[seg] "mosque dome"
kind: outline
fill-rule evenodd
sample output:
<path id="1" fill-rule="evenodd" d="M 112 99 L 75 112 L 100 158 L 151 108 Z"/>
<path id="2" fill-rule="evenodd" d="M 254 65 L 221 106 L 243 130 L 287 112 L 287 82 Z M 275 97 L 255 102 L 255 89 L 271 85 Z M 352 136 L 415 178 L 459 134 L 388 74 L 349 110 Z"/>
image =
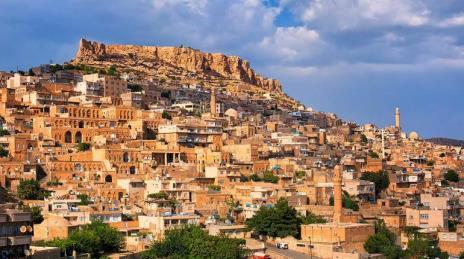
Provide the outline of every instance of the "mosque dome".
<path id="1" fill-rule="evenodd" d="M 230 108 L 227 110 L 226 110 L 224 114 L 229 117 L 233 117 L 236 118 L 238 117 L 238 113 L 237 110 Z"/>
<path id="2" fill-rule="evenodd" d="M 414 140 L 418 140 L 420 138 L 418 133 L 414 131 L 413 131 L 409 133 L 409 139 Z"/>

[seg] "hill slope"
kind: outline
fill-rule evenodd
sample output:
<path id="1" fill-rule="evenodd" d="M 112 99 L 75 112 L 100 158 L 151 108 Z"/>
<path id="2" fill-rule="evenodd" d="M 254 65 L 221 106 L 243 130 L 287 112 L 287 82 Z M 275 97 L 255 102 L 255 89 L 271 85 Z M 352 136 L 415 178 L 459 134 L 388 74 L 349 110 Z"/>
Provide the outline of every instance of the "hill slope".
<path id="1" fill-rule="evenodd" d="M 277 98 L 279 103 L 285 104 L 286 107 L 297 107 L 300 103 L 284 94 L 281 84 L 278 80 L 266 78 L 256 73 L 250 66 L 249 62 L 236 56 L 228 56 L 218 53 L 206 53 L 187 47 L 168 47 L 125 45 L 106 45 L 102 43 L 81 39 L 79 48 L 71 64 L 83 64 L 95 67 L 104 68 L 115 66 L 118 70 L 139 78 L 149 79 L 156 82 L 167 83 L 171 85 L 194 84 L 200 84 L 208 88 L 213 85 L 224 87 L 233 92 L 245 92 L 253 94 L 271 93 Z"/>

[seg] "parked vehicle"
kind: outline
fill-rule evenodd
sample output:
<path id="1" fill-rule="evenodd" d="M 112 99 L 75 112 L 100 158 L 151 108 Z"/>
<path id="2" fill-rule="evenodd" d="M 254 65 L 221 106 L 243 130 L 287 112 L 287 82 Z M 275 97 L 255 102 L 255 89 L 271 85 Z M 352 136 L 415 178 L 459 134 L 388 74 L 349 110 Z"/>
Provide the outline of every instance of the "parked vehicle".
<path id="1" fill-rule="evenodd" d="M 279 249 L 288 249 L 288 244 L 286 243 L 280 242 L 276 244 L 276 247 Z"/>

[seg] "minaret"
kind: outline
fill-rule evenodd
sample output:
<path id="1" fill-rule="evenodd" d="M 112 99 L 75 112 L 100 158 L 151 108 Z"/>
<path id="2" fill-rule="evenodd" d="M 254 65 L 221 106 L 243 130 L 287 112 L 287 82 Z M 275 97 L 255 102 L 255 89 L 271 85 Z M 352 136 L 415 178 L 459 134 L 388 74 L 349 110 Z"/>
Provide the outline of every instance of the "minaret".
<path id="1" fill-rule="evenodd" d="M 210 101 L 210 112 L 212 116 L 215 116 L 216 114 L 216 91 L 215 86 L 211 86 L 211 91 L 210 89 L 211 94 Z"/>
<path id="2" fill-rule="evenodd" d="M 342 190 L 342 175 L 341 168 L 338 164 L 334 169 L 333 187 L 334 191 L 334 210 L 333 221 L 336 223 L 340 223 L 342 220 Z"/>
<path id="3" fill-rule="evenodd" d="M 400 127 L 400 109 L 397 107 L 395 111 L 395 127 L 399 129 Z"/>

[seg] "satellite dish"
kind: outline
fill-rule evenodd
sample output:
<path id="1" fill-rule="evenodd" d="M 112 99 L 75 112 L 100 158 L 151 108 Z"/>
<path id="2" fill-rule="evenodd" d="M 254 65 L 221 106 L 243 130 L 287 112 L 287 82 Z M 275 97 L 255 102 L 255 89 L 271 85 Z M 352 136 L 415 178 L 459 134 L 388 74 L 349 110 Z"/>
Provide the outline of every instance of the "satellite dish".
<path id="1" fill-rule="evenodd" d="M 20 228 L 20 232 L 23 233 L 25 233 L 27 231 L 27 227 L 25 226 L 21 226 Z"/>

